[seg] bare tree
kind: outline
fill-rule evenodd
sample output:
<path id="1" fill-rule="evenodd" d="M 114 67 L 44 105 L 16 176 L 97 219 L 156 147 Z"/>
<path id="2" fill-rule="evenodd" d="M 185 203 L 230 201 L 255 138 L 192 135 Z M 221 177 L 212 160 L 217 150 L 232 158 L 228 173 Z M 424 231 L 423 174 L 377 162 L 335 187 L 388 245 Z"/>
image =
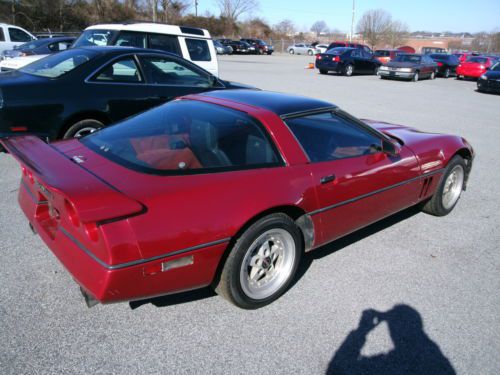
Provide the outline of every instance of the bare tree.
<path id="1" fill-rule="evenodd" d="M 295 33 L 296 28 L 295 24 L 289 19 L 284 19 L 273 27 L 275 33 L 282 36 L 291 36 Z"/>
<path id="2" fill-rule="evenodd" d="M 251 12 L 255 12 L 259 8 L 259 4 L 258 0 L 216 0 L 221 12 L 221 16 L 227 19 L 231 22 L 236 22 L 239 17 L 243 14 Z"/>
<path id="3" fill-rule="evenodd" d="M 393 48 L 403 45 L 406 41 L 408 36 L 409 31 L 408 27 L 405 23 L 396 20 L 391 22 L 385 33 L 385 39 L 386 43 L 390 45 Z"/>
<path id="4" fill-rule="evenodd" d="M 372 48 L 372 49 L 384 39 L 387 32 L 391 24 L 391 15 L 385 11 L 381 9 L 375 9 L 373 10 L 369 10 L 365 12 L 358 23 L 357 28 L 357 32 L 363 34 L 363 39 L 367 41 Z"/>
<path id="5" fill-rule="evenodd" d="M 328 27 L 326 23 L 327 22 L 320 20 L 322 21 L 316 21 L 311 27 L 311 31 L 315 32 L 317 36 L 324 32 L 328 32 Z"/>

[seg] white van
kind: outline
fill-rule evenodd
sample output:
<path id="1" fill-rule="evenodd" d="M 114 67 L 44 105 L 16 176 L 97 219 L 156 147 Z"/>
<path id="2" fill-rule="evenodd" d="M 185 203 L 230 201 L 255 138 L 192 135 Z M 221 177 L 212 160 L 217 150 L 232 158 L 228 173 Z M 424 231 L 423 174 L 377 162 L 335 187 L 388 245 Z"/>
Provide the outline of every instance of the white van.
<path id="1" fill-rule="evenodd" d="M 73 44 L 71 48 L 93 45 L 108 45 L 127 46 L 156 49 L 174 53 L 198 65 L 218 77 L 218 64 L 215 49 L 208 31 L 203 29 L 155 23 L 138 23 L 108 24 L 104 24 L 94 25 L 86 28 Z"/>
<path id="2" fill-rule="evenodd" d="M 10 50 L 14 48 L 14 46 L 20 45 L 33 40 L 38 39 L 23 28 L 13 25 L 2 23 L 0 23 L 0 56 L 4 50 Z"/>

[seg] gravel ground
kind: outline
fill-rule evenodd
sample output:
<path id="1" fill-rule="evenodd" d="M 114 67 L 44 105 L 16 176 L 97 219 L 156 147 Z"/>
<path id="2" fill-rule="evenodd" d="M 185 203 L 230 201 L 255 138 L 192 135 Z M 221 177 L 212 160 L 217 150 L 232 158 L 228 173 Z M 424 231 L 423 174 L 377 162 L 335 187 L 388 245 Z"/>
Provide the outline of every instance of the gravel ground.
<path id="1" fill-rule="evenodd" d="M 366 364 L 370 374 L 406 373 L 405 363 L 419 364 L 419 373 L 432 374 L 425 366 L 431 363 L 451 367 L 459 374 L 500 374 L 500 334 L 499 273 L 500 176 L 499 172 L 500 96 L 476 93 L 474 82 L 438 79 L 415 83 L 380 80 L 373 76 L 338 77 L 333 75 L 324 76 L 303 67 L 312 59 L 305 56 L 274 55 L 270 56 L 227 56 L 220 59 L 221 78 L 247 83 L 266 89 L 307 95 L 331 101 L 356 116 L 412 125 L 426 131 L 455 133 L 466 137 L 476 149 L 477 154 L 469 187 L 454 211 L 442 219 L 409 210 L 309 254 L 293 287 L 275 303 L 256 311 L 239 310 L 207 290 L 160 298 L 130 305 L 125 303 L 86 309 L 72 279 L 38 237 L 31 234 L 16 201 L 20 169 L 8 155 L 0 154 L 0 338 L 0 367 L 3 374 L 51 374 L 198 373 L 323 374 L 339 366 L 346 366 L 349 374 L 356 374 Z M 375 327 L 359 322 L 364 310 L 389 311 Z"/>

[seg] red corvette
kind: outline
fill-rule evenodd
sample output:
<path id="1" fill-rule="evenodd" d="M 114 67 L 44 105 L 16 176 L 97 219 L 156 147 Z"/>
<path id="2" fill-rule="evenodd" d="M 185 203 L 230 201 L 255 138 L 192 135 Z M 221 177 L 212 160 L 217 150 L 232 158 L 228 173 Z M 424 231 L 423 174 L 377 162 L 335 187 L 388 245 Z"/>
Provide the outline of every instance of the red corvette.
<path id="1" fill-rule="evenodd" d="M 271 302 L 284 293 L 293 278 L 302 254 L 410 206 L 421 204 L 425 212 L 440 216 L 448 214 L 454 207 L 466 185 L 474 155 L 472 147 L 462 137 L 426 133 L 402 126 L 356 119 L 330 103 L 296 96 L 253 90 L 233 90 L 187 96 L 82 138 L 47 144 L 32 136 L 13 137 L 0 140 L 21 165 L 22 173 L 19 202 L 32 227 L 73 276 L 90 304 L 134 300 L 213 285 L 220 294 L 241 308 L 256 308 Z"/>
<path id="2" fill-rule="evenodd" d="M 493 62 L 492 58 L 480 56 L 472 56 L 468 57 L 466 61 L 458 65 L 456 72 L 458 79 L 465 78 L 478 78 L 486 72 L 488 68 L 490 68 Z"/>

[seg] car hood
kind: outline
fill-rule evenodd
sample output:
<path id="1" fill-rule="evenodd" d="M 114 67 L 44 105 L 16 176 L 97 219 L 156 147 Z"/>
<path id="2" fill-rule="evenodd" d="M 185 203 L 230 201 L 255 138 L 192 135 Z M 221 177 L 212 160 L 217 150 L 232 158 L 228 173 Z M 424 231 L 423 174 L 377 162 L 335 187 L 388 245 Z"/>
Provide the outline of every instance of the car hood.
<path id="1" fill-rule="evenodd" d="M 386 66 L 396 68 L 413 68 L 419 65 L 421 65 L 411 62 L 399 62 L 391 61 L 387 63 Z"/>
<path id="2" fill-rule="evenodd" d="M 500 79 L 500 71 L 489 71 L 484 75 L 486 75 L 488 79 Z"/>

